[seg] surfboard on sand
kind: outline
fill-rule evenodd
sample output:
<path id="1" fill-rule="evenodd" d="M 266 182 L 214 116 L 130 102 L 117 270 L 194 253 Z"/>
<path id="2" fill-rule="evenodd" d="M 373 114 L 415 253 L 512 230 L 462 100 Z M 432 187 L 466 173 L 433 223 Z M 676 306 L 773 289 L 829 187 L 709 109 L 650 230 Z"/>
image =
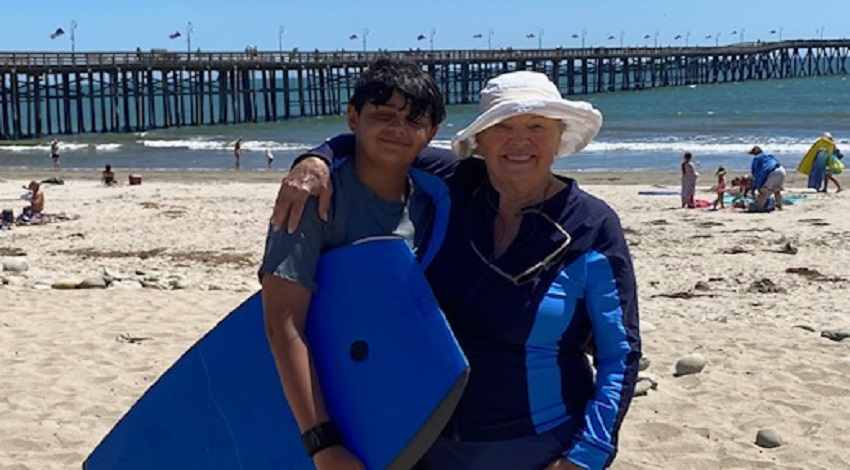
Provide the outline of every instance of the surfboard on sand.
<path id="1" fill-rule="evenodd" d="M 459 400 L 469 372 L 468 364 L 440 311 L 417 260 L 404 240 L 386 239 L 339 248 L 322 256 L 316 280 L 320 288 L 312 300 L 306 331 L 330 416 L 339 428 L 347 447 L 363 461 L 368 469 L 409 469 L 424 453 L 441 431 Z M 315 468 L 301 446 L 300 432 L 283 393 L 265 334 L 261 299 L 258 292 L 232 312 L 184 354 L 121 419 L 82 465 L 85 470 L 257 469 L 302 470 Z"/>
<path id="2" fill-rule="evenodd" d="M 820 137 L 810 148 L 801 160 L 796 171 L 805 175 L 810 175 L 816 157 L 819 149 L 824 148 L 827 155 L 832 155 L 835 149 L 835 144 L 833 140 L 825 137 Z"/>

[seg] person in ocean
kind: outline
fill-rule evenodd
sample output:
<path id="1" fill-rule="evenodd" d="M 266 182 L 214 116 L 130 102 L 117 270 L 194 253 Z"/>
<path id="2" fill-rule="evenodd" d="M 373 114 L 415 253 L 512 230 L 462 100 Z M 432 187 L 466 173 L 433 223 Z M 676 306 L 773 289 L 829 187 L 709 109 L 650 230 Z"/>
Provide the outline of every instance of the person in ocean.
<path id="1" fill-rule="evenodd" d="M 266 152 L 267 167 L 268 171 L 272 169 L 275 157 L 273 151 L 269 148 Z"/>
<path id="2" fill-rule="evenodd" d="M 58 140 L 54 139 L 51 143 L 50 148 L 50 154 L 52 159 L 53 169 L 56 170 L 61 170 L 60 156 L 59 149 L 59 145 Z"/>
<path id="3" fill-rule="evenodd" d="M 715 174 L 717 180 L 715 188 L 716 193 L 717 197 L 713 203 L 713 209 L 716 210 L 719 203 L 721 209 L 725 207 L 724 199 L 727 187 L 726 174 L 727 176 L 726 169 L 722 166 L 720 166 Z"/>
<path id="4" fill-rule="evenodd" d="M 235 170 L 239 170 L 241 166 L 242 146 L 242 137 L 240 137 L 235 141 L 234 146 Z"/>
<path id="5" fill-rule="evenodd" d="M 445 189 L 444 182 L 422 171 L 415 175 L 410 171 L 413 161 L 435 135 L 446 114 L 444 99 L 433 78 L 411 63 L 383 59 L 374 63 L 359 78 L 348 106 L 348 124 L 355 136 L 355 149 L 329 175 L 335 187 L 326 219 L 319 216 L 316 199 L 312 197 L 294 233 L 269 227 L 263 261 L 259 271 L 267 336 L 285 394 L 305 441 L 306 450 L 319 470 L 363 470 L 363 464 L 346 446 L 327 411 L 305 332 L 310 302 L 319 287 L 315 280 L 320 256 L 326 252 L 371 237 L 401 236 L 408 242 L 421 259 L 430 243 L 436 208 L 435 202 L 421 183 L 426 177 Z"/>

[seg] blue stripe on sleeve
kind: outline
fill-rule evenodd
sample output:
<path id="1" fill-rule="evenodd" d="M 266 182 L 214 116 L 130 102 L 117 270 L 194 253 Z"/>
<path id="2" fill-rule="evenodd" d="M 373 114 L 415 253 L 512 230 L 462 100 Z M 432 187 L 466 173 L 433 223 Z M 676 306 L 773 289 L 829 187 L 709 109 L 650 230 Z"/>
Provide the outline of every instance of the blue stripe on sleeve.
<path id="1" fill-rule="evenodd" d="M 624 378 L 626 374 L 626 360 L 632 349 L 627 337 L 621 299 L 617 281 L 609 258 L 593 250 L 587 256 L 588 270 L 587 279 L 588 293 L 586 301 L 593 331 L 597 372 L 595 394 L 585 410 L 583 431 L 573 448 L 567 453 L 567 459 L 585 468 L 593 470 L 604 468 L 615 449 L 614 437 L 620 412 Z"/>
<path id="2" fill-rule="evenodd" d="M 551 430 L 565 421 L 567 413 L 562 394 L 562 382 L 561 371 L 558 361 L 558 342 L 573 318 L 580 289 L 574 289 L 575 282 L 569 277 L 585 265 L 582 258 L 558 274 L 539 306 L 532 329 L 526 343 L 526 367 L 528 394 L 532 421 L 538 434 Z"/>

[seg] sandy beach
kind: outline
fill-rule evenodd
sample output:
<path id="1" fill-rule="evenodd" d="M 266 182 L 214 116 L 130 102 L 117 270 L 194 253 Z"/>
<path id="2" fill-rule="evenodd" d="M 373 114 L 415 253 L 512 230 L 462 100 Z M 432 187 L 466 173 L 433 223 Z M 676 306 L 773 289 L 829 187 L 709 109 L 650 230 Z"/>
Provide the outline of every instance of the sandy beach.
<path id="1" fill-rule="evenodd" d="M 644 351 L 651 364 L 645 372 L 658 386 L 634 401 L 621 433 L 620 453 L 613 469 L 846 469 L 850 461 L 850 338 L 840 342 L 820 336 L 823 331 L 850 327 L 850 193 L 815 195 L 797 174 L 789 182 L 790 192 L 808 194 L 803 202 L 771 214 L 679 209 L 679 196 L 638 196 L 638 190 L 679 188 L 677 173 L 576 173 L 582 187 L 608 201 L 620 214 L 634 257 L 639 285 Z M 65 185 L 45 185 L 46 211 L 67 214 L 72 220 L 0 231 L 0 259 L 21 272 L 0 271 L 0 470 L 79 468 L 83 460 L 135 400 L 195 341 L 258 288 L 255 272 L 261 257 L 267 221 L 282 172 L 147 172 L 141 186 L 101 187 L 93 173 L 64 172 Z M 50 172 L 4 172 L 0 177 L 0 207 L 19 211 L 25 202 L 18 199 L 23 183 L 53 176 Z M 675 377 L 675 362 L 692 352 L 702 355 L 707 363 L 701 373 Z M 757 431 L 764 427 L 775 427 L 783 443 L 769 450 L 755 445 Z M 699 198 L 711 200 L 709 175 L 702 177 Z M 85 280 L 95 288 L 64 290 Z M 96 288 L 105 273 L 112 282 L 109 288 Z"/>

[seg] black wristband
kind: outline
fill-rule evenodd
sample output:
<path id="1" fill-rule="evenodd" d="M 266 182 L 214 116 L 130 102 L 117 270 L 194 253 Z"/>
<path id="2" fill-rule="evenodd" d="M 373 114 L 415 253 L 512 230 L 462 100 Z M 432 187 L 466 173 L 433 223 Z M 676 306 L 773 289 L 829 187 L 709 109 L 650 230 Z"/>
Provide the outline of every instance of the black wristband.
<path id="1" fill-rule="evenodd" d="M 312 458 L 317 453 L 330 447 L 342 444 L 342 438 L 335 425 L 331 422 L 327 421 L 316 426 L 303 433 L 301 437 L 302 443 L 308 456 Z"/>

